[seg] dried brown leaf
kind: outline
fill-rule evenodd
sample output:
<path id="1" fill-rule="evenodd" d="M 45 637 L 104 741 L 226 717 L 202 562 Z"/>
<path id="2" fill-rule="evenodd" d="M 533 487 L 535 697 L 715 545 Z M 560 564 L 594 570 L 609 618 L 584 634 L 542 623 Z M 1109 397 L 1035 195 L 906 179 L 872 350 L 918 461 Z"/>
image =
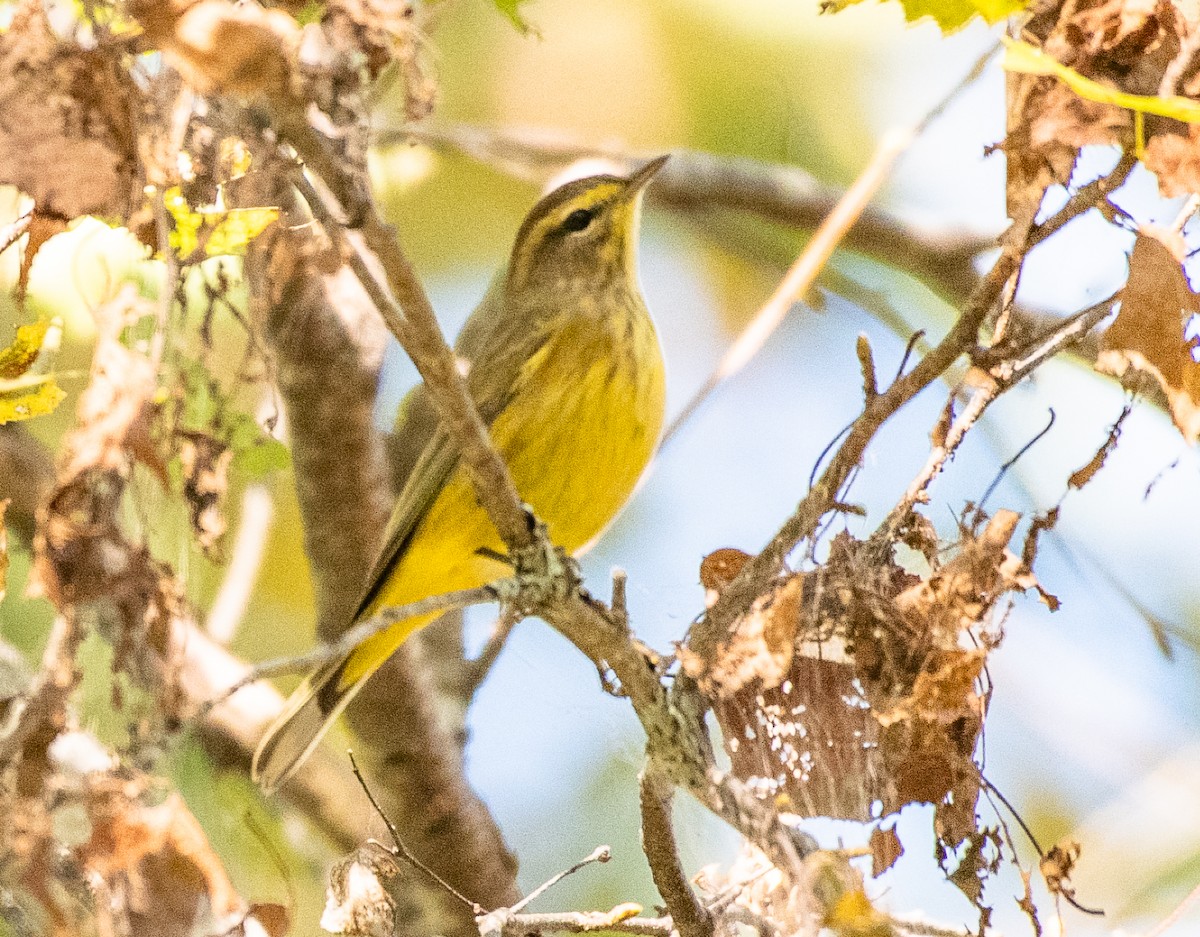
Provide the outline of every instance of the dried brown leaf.
<path id="1" fill-rule="evenodd" d="M 1200 312 L 1200 298 L 1191 290 L 1177 253 L 1180 244 L 1160 230 L 1146 226 L 1141 230 L 1133 248 L 1128 281 L 1121 294 L 1121 307 L 1117 318 L 1102 337 L 1102 348 L 1095 365 L 1101 372 L 1124 376 L 1132 369 L 1149 375 L 1160 384 L 1167 397 L 1174 422 L 1189 443 L 1194 443 L 1200 435 L 1200 364 L 1192 358 L 1196 346 L 1184 338 L 1185 323 L 1189 317 Z"/>
<path id="2" fill-rule="evenodd" d="M 1017 899 L 1018 908 L 1026 915 L 1029 920 L 1034 933 L 1034 937 L 1042 937 L 1043 930 L 1032 895 L 1032 872 L 1019 868 L 1023 889 L 1021 897 Z"/>
<path id="3" fill-rule="evenodd" d="M 869 842 L 872 858 L 872 877 L 877 877 L 892 867 L 904 852 L 903 846 L 894 825 L 886 829 L 878 827 L 872 831 Z"/>
<path id="4" fill-rule="evenodd" d="M 769 592 L 755 600 L 749 611 L 735 622 L 730 633 L 711 650 L 698 652 L 684 644 L 677 652 L 684 670 L 711 700 L 735 693 L 751 684 L 766 688 L 778 686 L 784 680 L 793 656 L 804 594 L 804 576 L 798 574 L 788 578 Z"/>
<path id="5" fill-rule="evenodd" d="M 88 799 L 88 818 L 91 828 L 91 838 L 79 849 L 79 859 L 101 885 L 100 889 L 110 908 L 121 908 L 132 937 L 187 937 L 202 913 L 211 913 L 221 917 L 239 914 L 243 904 L 203 831 L 177 794 L 170 795 L 162 804 L 150 807 L 129 801 L 124 783 L 114 780 L 97 786 Z"/>
<path id="6" fill-rule="evenodd" d="M 11 24 L 0 36 L 0 113 L 20 118 L 7 120 L 0 138 L 0 183 L 11 184 L 33 198 L 41 215 L 67 220 L 87 214 L 126 218 L 139 194 L 134 180 L 135 146 L 130 117 L 140 111 L 140 96 L 121 58 L 126 53 L 115 43 L 88 51 L 68 42 L 59 42 L 40 4 L 19 4 Z"/>
<path id="7" fill-rule="evenodd" d="M 226 528 L 223 506 L 228 487 L 228 473 L 233 457 L 233 451 L 223 442 L 208 434 L 200 432 L 183 432 L 180 437 L 179 452 L 183 471 L 184 497 L 189 509 L 192 527 L 198 544 L 205 555 L 215 560 L 219 558 L 219 545 Z"/>
<path id="8" fill-rule="evenodd" d="M 1161 195 L 1166 198 L 1181 197 L 1200 190 L 1200 125 L 1188 124 L 1179 133 L 1176 129 L 1179 125 L 1162 131 L 1151 137 L 1144 147 L 1141 160 L 1144 166 L 1157 176 Z"/>
<path id="9" fill-rule="evenodd" d="M 717 593 L 736 578 L 745 564 L 752 558 L 750 554 L 736 548 L 723 548 L 712 552 L 703 558 L 700 567 L 700 583 L 709 592 Z"/>
<path id="10" fill-rule="evenodd" d="M 1001 841 L 997 832 L 993 829 L 985 829 L 973 833 L 966 838 L 966 847 L 958 864 L 948 877 L 973 904 L 982 911 L 983 886 L 988 876 L 998 870 L 1001 857 Z"/>
<path id="11" fill-rule="evenodd" d="M 1074 899 L 1075 892 L 1070 882 L 1070 877 L 1081 854 L 1081 845 L 1073 841 L 1066 841 L 1052 847 L 1040 861 L 1039 869 L 1051 894 L 1061 895 L 1069 900 Z"/>
<path id="12" fill-rule="evenodd" d="M 350 855 L 331 870 L 325 908 L 319 925 L 326 931 L 351 937 L 390 937 L 396 929 L 395 903 L 384 883 L 396 874 L 395 862 L 378 849 L 363 848 Z"/>
<path id="13" fill-rule="evenodd" d="M 848 663 L 797 655 L 783 683 L 772 690 L 749 686 L 714 701 L 713 705 L 734 774 L 764 796 L 770 795 L 795 814 L 867 821 L 872 819 L 872 805 L 882 798 L 877 741 L 879 727 L 859 694 L 853 666 Z"/>
<path id="14" fill-rule="evenodd" d="M 142 23 L 149 41 L 159 46 L 190 83 L 204 92 L 216 91 L 242 97 L 286 95 L 290 89 L 300 38 L 300 25 L 286 11 L 250 4 L 234 6 L 219 0 L 202 0 L 192 3 L 159 3 L 152 0 L 137 0 L 129 5 L 130 13 Z"/>

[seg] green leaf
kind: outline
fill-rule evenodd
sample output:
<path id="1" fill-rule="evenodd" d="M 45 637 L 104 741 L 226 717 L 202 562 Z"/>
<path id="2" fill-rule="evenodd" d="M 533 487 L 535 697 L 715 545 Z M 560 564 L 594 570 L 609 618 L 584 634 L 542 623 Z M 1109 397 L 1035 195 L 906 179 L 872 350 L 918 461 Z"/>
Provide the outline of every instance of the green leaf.
<path id="1" fill-rule="evenodd" d="M 47 319 L 39 322 L 17 327 L 15 340 L 7 347 L 0 351 L 0 380 L 10 380 L 20 377 L 29 369 L 40 353 L 50 323 Z"/>
<path id="2" fill-rule="evenodd" d="M 57 349 L 62 329 L 60 320 L 44 320 L 36 323 L 19 326 L 12 343 L 0 351 L 0 424 L 28 419 L 53 412 L 67 395 L 58 387 L 45 359 L 36 373 L 30 370 L 45 351 L 48 360 Z"/>
<path id="3" fill-rule="evenodd" d="M 278 209 L 269 207 L 223 210 L 206 207 L 195 210 L 189 204 L 177 186 L 164 192 L 164 204 L 174 223 L 169 243 L 183 261 L 195 259 L 201 250 L 205 256 L 229 255 L 236 256 L 243 254 L 248 243 L 278 218 Z"/>
<path id="4" fill-rule="evenodd" d="M 1088 78 L 1060 63 L 1049 54 L 1027 43 L 1002 37 L 1006 47 L 1003 65 L 1007 71 L 1038 75 L 1051 75 L 1059 79 L 1080 97 L 1100 103 L 1115 105 L 1132 111 L 1166 117 L 1189 123 L 1200 123 L 1200 101 L 1178 96 L 1161 97 L 1125 93 Z"/>
<path id="5" fill-rule="evenodd" d="M 494 4 L 499 11 L 508 18 L 514 27 L 525 35 L 535 31 L 521 13 L 519 8 L 529 0 L 493 0 Z"/>
<path id="6" fill-rule="evenodd" d="M 271 438 L 265 438 L 260 441 L 235 453 L 233 467 L 249 482 L 260 481 L 272 473 L 289 467 L 291 463 L 290 451 L 281 441 Z"/>
<path id="7" fill-rule="evenodd" d="M 945 35 L 962 28 L 978 15 L 990 24 L 998 22 L 1015 13 L 1022 11 L 1028 4 L 1028 0 L 899 0 L 908 22 L 915 22 L 927 17 L 933 19 Z M 822 12 L 837 13 L 863 0 L 824 0 L 821 5 Z"/>
<path id="8" fill-rule="evenodd" d="M 10 422 L 25 420 L 53 412 L 67 395 L 58 387 L 52 375 L 42 375 L 32 379 L 24 378 L 10 383 L 0 381 L 0 425 Z"/>

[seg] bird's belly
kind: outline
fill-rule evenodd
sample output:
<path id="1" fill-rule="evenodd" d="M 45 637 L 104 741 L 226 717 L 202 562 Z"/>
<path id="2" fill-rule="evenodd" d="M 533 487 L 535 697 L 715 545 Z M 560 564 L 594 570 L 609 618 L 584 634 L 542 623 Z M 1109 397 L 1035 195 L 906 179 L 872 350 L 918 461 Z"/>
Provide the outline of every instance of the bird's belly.
<path id="1" fill-rule="evenodd" d="M 551 353 L 525 374 L 521 386 L 491 426 L 491 438 L 507 464 L 521 499 L 546 523 L 551 541 L 573 554 L 597 536 L 626 502 L 653 453 L 662 424 L 664 390 L 657 342 L 649 332 L 655 366 L 630 367 L 627 359 L 616 367 L 611 352 L 587 355 L 592 364 L 581 371 L 578 352 L 564 357 Z M 417 526 L 397 568 L 372 603 L 372 610 L 409 602 L 440 592 L 478 586 L 512 572 L 487 554 L 503 554 L 506 548 L 476 497 L 466 469 L 460 464 Z"/>
<path id="2" fill-rule="evenodd" d="M 613 374 L 590 373 L 572 383 L 558 382 L 546 394 L 554 403 L 543 407 L 539 419 L 506 410 L 493 426 L 493 437 L 510 470 L 519 494 L 547 525 L 551 540 L 573 553 L 598 535 L 629 497 L 652 454 L 660 428 L 661 408 L 624 370 Z"/>

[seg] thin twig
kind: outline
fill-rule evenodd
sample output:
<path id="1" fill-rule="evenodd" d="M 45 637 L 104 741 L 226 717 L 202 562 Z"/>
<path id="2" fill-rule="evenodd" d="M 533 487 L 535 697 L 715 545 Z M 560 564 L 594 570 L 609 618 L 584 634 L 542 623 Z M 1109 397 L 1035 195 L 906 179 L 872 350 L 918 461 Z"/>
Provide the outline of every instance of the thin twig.
<path id="1" fill-rule="evenodd" d="M 535 529 L 517 492 L 504 461 L 493 446 L 452 351 L 442 335 L 432 307 L 394 233 L 379 217 L 372 202 L 358 194 L 315 131 L 303 119 L 288 126 L 288 139 L 335 196 L 382 267 L 389 289 L 385 289 L 376 279 L 354 241 L 347 237 L 342 242 L 349 247 L 348 261 L 386 323 L 415 364 L 446 427 L 459 446 L 460 457 L 472 481 L 476 494 L 512 555 L 536 545 Z M 331 237 L 338 238 L 345 229 L 333 216 L 321 195 L 300 171 L 293 180 Z"/>
<path id="2" fill-rule="evenodd" d="M 1180 921 L 1190 908 L 1200 900 L 1200 884 L 1197 884 L 1172 911 L 1148 932 L 1144 937 L 1159 937 Z"/>
<path id="3" fill-rule="evenodd" d="M 34 211 L 32 207 L 12 222 L 0 228 L 0 253 L 4 252 L 19 240 L 27 231 L 33 219 Z"/>
<path id="4" fill-rule="evenodd" d="M 873 354 L 868 336 L 864 333 L 860 333 L 856 341 L 856 351 L 859 361 L 863 384 L 864 401 L 868 401 L 878 395 L 878 384 Z"/>
<path id="5" fill-rule="evenodd" d="M 565 878 L 594 863 L 606 863 L 612 859 L 611 847 L 604 845 L 598 847 L 588 856 L 564 870 L 556 874 L 536 888 L 520 901 L 513 905 L 510 910 L 514 913 L 518 913 L 539 897 Z"/>
<path id="6" fill-rule="evenodd" d="M 1046 240 L 1076 218 L 1106 201 L 1110 195 L 1123 185 L 1137 162 L 1137 157 L 1132 151 L 1123 152 L 1115 168 L 1105 175 L 1081 187 L 1069 198 L 1068 202 L 1051 217 L 1031 229 L 1027 238 L 1026 251 Z"/>
<path id="7" fill-rule="evenodd" d="M 927 490 L 952 455 L 995 397 L 997 385 L 991 384 L 986 387 L 976 388 L 966 406 L 953 420 L 943 439 L 934 443 L 925 464 L 909 485 L 904 494 L 871 538 L 876 544 L 885 545 L 894 543 L 897 534 L 915 505 L 921 502 Z M 952 391 L 951 400 L 955 397 Z"/>
<path id="8" fill-rule="evenodd" d="M 383 820 L 393 841 L 393 847 L 387 851 L 397 858 L 402 859 L 427 877 L 448 894 L 465 906 L 471 909 L 473 913 L 477 917 L 485 912 L 483 908 L 463 895 L 427 865 L 409 851 L 402 840 L 396 827 L 389 817 L 380 806 L 360 770 L 352 750 L 346 750 L 355 777 L 377 815 Z"/>
<path id="9" fill-rule="evenodd" d="M 712 937 L 715 930 L 713 917 L 699 900 L 687 879 L 679 859 L 671 813 L 675 788 L 655 768 L 649 757 L 639 780 L 639 793 L 641 817 L 641 842 L 656 886 L 679 932 L 682 937 Z"/>
<path id="10" fill-rule="evenodd" d="M 205 711 L 233 695 L 249 684 L 280 675 L 310 671 L 343 657 L 368 639 L 387 630 L 398 622 L 435 613 L 496 601 L 503 586 L 504 581 L 496 584 L 439 594 L 408 604 L 386 608 L 343 632 L 335 640 L 319 644 L 304 654 L 271 659 L 258 664 L 218 696 L 206 704 Z"/>
<path id="11" fill-rule="evenodd" d="M 476 658 L 468 662 L 464 681 L 463 694 L 466 699 L 471 699 L 478 691 L 498 659 L 510 635 L 522 616 L 516 609 L 505 606 L 498 617 L 488 640 Z"/>
<path id="12" fill-rule="evenodd" d="M 871 200 L 889 176 L 897 160 L 929 125 L 938 118 L 955 98 L 978 77 L 999 48 L 997 43 L 979 58 L 969 73 L 920 119 L 911 127 L 891 131 L 884 136 L 870 161 L 820 224 L 807 244 L 780 282 L 775 291 L 722 357 L 716 368 L 670 423 L 663 436 L 662 446 L 666 446 L 684 424 L 716 388 L 743 369 L 762 349 L 796 303 L 800 302 L 843 239 L 860 218 Z"/>
<path id="13" fill-rule="evenodd" d="M 950 332 L 915 367 L 867 404 L 823 474 L 764 549 L 744 566 L 739 574 L 725 589 L 701 622 L 693 629 L 688 643 L 698 642 L 701 654 L 709 642 L 719 641 L 729 625 L 782 567 L 785 558 L 800 541 L 813 533 L 821 519 L 837 499 L 843 485 L 860 460 L 868 444 L 881 426 L 975 344 L 980 327 L 1018 263 L 1018 251 L 1006 245 Z"/>
<path id="14" fill-rule="evenodd" d="M 682 427 L 719 386 L 742 370 L 763 348 L 796 303 L 801 301 L 846 234 L 889 175 L 897 159 L 915 139 L 915 130 L 910 130 L 886 134 L 871 160 L 818 228 L 768 299 L 722 356 L 717 366 L 671 421 L 663 434 L 662 447 L 667 446 Z"/>
<path id="15" fill-rule="evenodd" d="M 1056 421 L 1056 415 L 1053 408 L 1049 408 L 1049 417 L 1046 425 L 1031 438 L 1011 457 L 1002 464 L 980 498 L 976 506 L 976 510 L 981 512 L 986 502 L 994 492 L 1006 473 L 1035 445 L 1049 433 Z"/>
<path id="16" fill-rule="evenodd" d="M 601 931 L 649 937 L 670 937 L 677 933 L 670 917 L 652 918 L 636 917 L 622 917 L 620 907 L 615 912 L 569 912 L 521 914 L 504 917 L 499 923 L 501 929 L 489 931 L 480 930 L 483 937 L 501 934 L 507 937 L 524 937 L 532 933 L 550 933 L 554 932 L 583 933 Z"/>

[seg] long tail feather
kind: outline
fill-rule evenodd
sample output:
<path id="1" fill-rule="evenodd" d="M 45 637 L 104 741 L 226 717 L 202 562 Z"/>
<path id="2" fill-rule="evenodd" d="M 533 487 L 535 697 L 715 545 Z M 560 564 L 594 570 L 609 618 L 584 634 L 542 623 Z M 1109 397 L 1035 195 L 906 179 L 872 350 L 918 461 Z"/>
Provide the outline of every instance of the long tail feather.
<path id="1" fill-rule="evenodd" d="M 396 622 L 385 631 L 366 639 L 342 658 L 318 669 L 289 697 L 285 710 L 266 732 L 255 753 L 252 763 L 252 777 L 267 793 L 275 790 L 293 774 L 313 751 L 337 718 L 367 681 L 404 641 L 410 634 L 439 617 L 435 613 Z"/>
<path id="2" fill-rule="evenodd" d="M 341 713 L 369 678 L 371 672 L 365 673 L 352 683 L 342 685 L 341 680 L 352 653 L 345 658 L 327 665 L 310 676 L 289 698 L 287 707 L 267 731 L 255 752 L 252 764 L 252 778 L 268 793 L 278 788 L 294 773 L 313 751 Z"/>

